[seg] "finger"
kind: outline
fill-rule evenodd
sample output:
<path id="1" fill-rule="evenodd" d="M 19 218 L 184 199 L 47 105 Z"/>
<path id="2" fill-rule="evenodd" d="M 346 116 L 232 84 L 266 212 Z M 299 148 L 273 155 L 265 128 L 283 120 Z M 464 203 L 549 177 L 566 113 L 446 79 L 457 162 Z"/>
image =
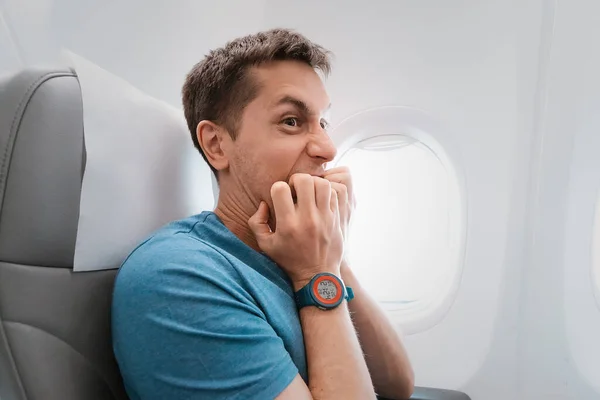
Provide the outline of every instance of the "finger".
<path id="1" fill-rule="evenodd" d="M 290 187 L 295 191 L 297 200 L 297 204 L 299 208 L 303 209 L 308 210 L 315 207 L 316 202 L 315 195 L 315 188 L 313 178 L 310 174 L 294 174 L 290 179 Z"/>
<path id="2" fill-rule="evenodd" d="M 330 198 L 330 207 L 331 211 L 335 213 L 339 213 L 338 197 L 335 189 L 331 188 L 330 193 L 331 193 Z"/>
<path id="3" fill-rule="evenodd" d="M 334 227 L 335 225 L 336 229 L 340 229 L 342 225 L 340 212 L 341 212 L 339 205 L 339 200 L 337 196 L 337 192 L 333 189 L 331 191 L 331 200 L 330 205 L 332 206 L 332 210 L 334 222 Z"/>
<path id="4" fill-rule="evenodd" d="M 314 177 L 314 182 L 316 203 L 317 207 L 320 211 L 328 211 L 330 202 L 331 194 L 332 190 L 330 182 L 322 178 Z"/>
<path id="5" fill-rule="evenodd" d="M 295 209 L 292 198 L 291 189 L 287 183 L 282 181 L 278 181 L 273 184 L 271 188 L 271 195 L 274 209 L 275 217 L 278 222 L 287 220 L 295 214 Z"/>
<path id="6" fill-rule="evenodd" d="M 261 201 L 260 205 L 255 213 L 248 221 L 249 226 L 254 234 L 256 238 L 259 245 L 263 244 L 265 240 L 272 234 L 271 230 L 268 224 L 269 216 L 269 208 L 265 201 Z"/>
<path id="7" fill-rule="evenodd" d="M 353 185 L 352 178 L 349 172 L 343 172 L 341 173 L 336 173 L 328 175 L 325 175 L 324 178 L 325 179 L 329 180 L 330 182 L 334 182 L 342 184 L 346 186 L 348 190 L 349 193 L 353 193 Z"/>
<path id="8" fill-rule="evenodd" d="M 335 182 L 331 182 L 331 188 L 335 190 L 337 194 L 338 198 L 339 204 L 345 205 L 348 201 L 348 196 L 349 198 L 347 187 L 343 184 Z"/>

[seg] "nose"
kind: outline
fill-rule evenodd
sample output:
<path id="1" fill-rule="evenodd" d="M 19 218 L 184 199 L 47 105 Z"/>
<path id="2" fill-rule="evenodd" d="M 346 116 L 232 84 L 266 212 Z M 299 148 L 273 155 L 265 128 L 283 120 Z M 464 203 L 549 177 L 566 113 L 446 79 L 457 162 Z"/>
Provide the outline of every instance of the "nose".
<path id="1" fill-rule="evenodd" d="M 323 129 L 319 129 L 319 131 L 313 134 L 307 146 L 307 152 L 310 157 L 318 158 L 322 159 L 322 162 L 329 162 L 333 160 L 337 154 L 337 150 L 333 142 L 330 137 Z"/>

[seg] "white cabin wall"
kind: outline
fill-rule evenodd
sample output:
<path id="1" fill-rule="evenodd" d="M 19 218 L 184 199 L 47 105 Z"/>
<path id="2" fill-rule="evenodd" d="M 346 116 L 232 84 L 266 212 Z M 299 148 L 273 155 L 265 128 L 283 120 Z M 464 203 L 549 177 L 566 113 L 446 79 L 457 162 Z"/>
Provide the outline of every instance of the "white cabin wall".
<path id="1" fill-rule="evenodd" d="M 600 234 L 600 205 L 600 74 L 600 48 L 597 43 L 600 36 L 600 28 L 597 17 L 600 12 L 600 3 L 580 0 L 572 3 L 573 8 L 569 16 L 572 27 L 576 25 L 577 41 L 578 45 L 569 62 L 569 73 L 563 78 L 567 83 L 575 86 L 576 90 L 573 97 L 565 97 L 561 102 L 569 101 L 575 104 L 574 113 L 564 115 L 566 120 L 561 135 L 566 130 L 573 132 L 573 150 L 569 173 L 569 184 L 565 191 L 566 198 L 565 237 L 562 263 L 563 287 L 565 294 L 564 303 L 566 334 L 571 363 L 587 382 L 594 387 L 596 393 L 600 393 L 600 348 L 599 344 L 600 332 L 600 280 L 595 281 L 591 278 L 600 274 L 600 259 L 592 260 L 594 246 L 596 256 L 600 255 L 600 235 L 593 238 L 594 230 Z M 590 274 L 590 266 L 596 270 Z"/>
<path id="2" fill-rule="evenodd" d="M 64 47 L 84 57 L 124 79 L 150 95 L 165 101 L 176 107 L 181 107 L 181 87 L 186 74 L 206 53 L 209 49 L 220 45 L 234 37 L 259 30 L 263 23 L 264 0 L 228 0 L 210 1 L 176 0 L 167 2 L 158 0 L 99 1 L 92 0 L 3 0 L 6 13 L 10 17 L 28 65 L 39 63 L 61 63 L 60 48 Z"/>
<path id="3" fill-rule="evenodd" d="M 593 223 L 600 179 L 600 141 L 597 134 L 599 128 L 600 82 L 597 72 L 600 68 L 600 52 L 594 44 L 600 33 L 595 17 L 600 10 L 598 2 L 581 0 L 566 2 L 534 1 L 524 2 L 520 12 L 523 22 L 520 29 L 529 29 L 534 20 L 529 12 L 540 9 L 540 36 L 534 96 L 531 100 L 534 73 L 528 60 L 533 54 L 523 51 L 520 56 L 519 111 L 523 115 L 522 158 L 515 172 L 513 251 L 516 266 L 508 262 L 503 308 L 488 361 L 477 376 L 464 389 L 475 398 L 498 399 L 506 398 L 533 399 L 591 399 L 600 397 L 600 357 L 597 339 L 600 335 L 600 310 L 594 296 L 591 278 L 591 254 Z M 517 380 L 508 386 L 503 380 L 511 368 Z M 531 36 L 520 33 L 520 45 L 525 51 L 524 42 Z M 511 349 L 515 332 L 517 347 L 516 357 Z M 509 386 L 514 386 L 515 395 L 506 393 Z"/>
<path id="4" fill-rule="evenodd" d="M 543 137 L 538 150 L 539 171 L 536 184 L 532 189 L 531 222 L 535 240 L 531 244 L 527 266 L 523 278 L 523 284 L 527 289 L 522 301 L 522 338 L 519 351 L 522 357 L 520 386 L 522 398 L 571 399 L 590 399 L 600 397 L 600 366 L 598 344 L 600 333 L 600 314 L 594 298 L 591 282 L 591 234 L 600 167 L 598 132 L 600 121 L 597 117 L 600 103 L 600 54 L 597 43 L 600 32 L 597 19 L 600 4 L 592 0 L 559 1 L 556 8 L 554 37 L 549 62 L 545 101 L 538 120 Z M 568 249 L 578 249 L 576 254 L 569 253 Z M 581 178 L 586 180 L 582 187 Z"/>
<path id="5" fill-rule="evenodd" d="M 13 36 L 7 20 L 4 15 L 2 7 L 0 2 L 0 75 L 15 71 L 23 65 L 21 57 L 18 50 L 18 46 L 15 44 Z"/>
<path id="6" fill-rule="evenodd" d="M 54 0 L 0 0 L 0 7 L 3 11 L 6 22 L 12 31 L 14 42 L 24 65 L 56 65 L 59 59 L 56 49 L 58 45 L 53 27 Z"/>
<path id="7" fill-rule="evenodd" d="M 62 31 L 63 45 L 119 75 L 150 95 L 155 96 L 177 107 L 181 107 L 181 87 L 186 74 L 210 49 L 221 45 L 235 37 L 259 30 L 263 20 L 264 0 L 245 1 L 241 0 L 198 1 L 182 0 L 168 2 L 157 0 L 131 0 L 126 2 L 114 2 L 87 20 L 86 24 L 75 31 Z"/>
<path id="8" fill-rule="evenodd" d="M 515 47 L 517 51 L 517 95 L 515 104 L 518 120 L 517 126 L 518 144 L 514 149 L 514 159 L 512 167 L 513 184 L 511 190 L 510 212 L 507 219 L 508 224 L 504 271 L 497 318 L 494 327 L 494 333 L 490 350 L 481 368 L 463 388 L 474 399 L 498 400 L 505 399 L 521 399 L 518 380 L 521 361 L 518 351 L 520 335 L 520 315 L 522 291 L 526 289 L 522 282 L 522 276 L 526 267 L 527 244 L 531 237 L 528 221 L 530 187 L 533 180 L 532 155 L 539 144 L 537 140 L 535 118 L 539 101 L 540 81 L 545 73 L 553 25 L 553 9 L 543 0 L 528 0 L 519 2 L 519 12 L 512 25 L 516 33 Z M 477 320 L 464 329 L 478 329 Z"/>

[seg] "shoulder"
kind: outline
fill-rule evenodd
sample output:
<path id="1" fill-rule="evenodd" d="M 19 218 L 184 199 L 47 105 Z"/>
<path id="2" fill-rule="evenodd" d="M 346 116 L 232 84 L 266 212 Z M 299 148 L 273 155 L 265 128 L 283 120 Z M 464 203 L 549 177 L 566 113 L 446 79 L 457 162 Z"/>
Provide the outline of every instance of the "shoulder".
<path id="1" fill-rule="evenodd" d="M 223 293 L 227 293 L 242 297 L 247 300 L 248 296 L 244 294 L 239 281 L 239 273 L 224 255 L 222 250 L 204 236 L 198 234 L 199 226 L 208 224 L 205 213 L 182 220 L 173 222 L 160 229 L 135 248 L 121 265 L 115 283 L 115 296 L 117 301 L 119 295 L 136 295 L 144 296 L 172 294 L 174 290 L 181 291 L 191 287 L 197 290 L 201 288 L 213 287 Z"/>

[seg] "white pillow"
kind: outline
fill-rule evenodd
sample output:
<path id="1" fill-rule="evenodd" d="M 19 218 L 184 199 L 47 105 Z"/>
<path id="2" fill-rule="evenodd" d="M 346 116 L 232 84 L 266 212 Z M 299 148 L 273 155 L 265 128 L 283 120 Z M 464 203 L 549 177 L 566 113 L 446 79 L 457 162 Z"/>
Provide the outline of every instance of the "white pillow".
<path id="1" fill-rule="evenodd" d="M 87 154 L 87 160 L 82 186 L 80 213 L 74 263 L 74 271 L 86 271 L 118 268 L 130 252 L 151 233 L 170 221 L 189 216 L 214 207 L 214 201 L 210 170 L 193 145 L 182 111 L 145 94 L 125 81 L 72 52 L 64 51 L 78 76 L 82 92 L 84 116 L 84 135 Z"/>

